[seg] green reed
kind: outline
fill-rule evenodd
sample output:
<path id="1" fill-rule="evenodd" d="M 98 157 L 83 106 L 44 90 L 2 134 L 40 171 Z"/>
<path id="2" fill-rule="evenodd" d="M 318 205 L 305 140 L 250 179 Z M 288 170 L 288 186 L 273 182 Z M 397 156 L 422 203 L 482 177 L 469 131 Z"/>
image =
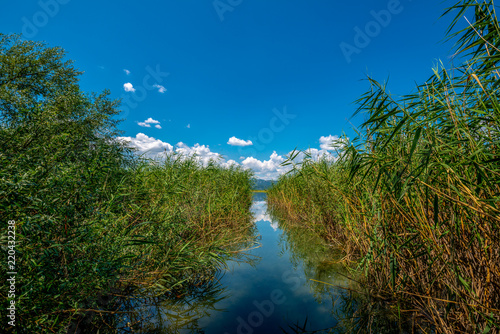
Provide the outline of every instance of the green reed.
<path id="1" fill-rule="evenodd" d="M 354 261 L 365 276 L 365 282 L 371 293 L 381 298 L 401 319 L 416 316 L 415 330 L 426 332 L 432 327 L 439 332 L 500 332 L 500 230 L 500 160 L 499 156 L 500 130 L 500 110 L 498 87 L 500 76 L 497 65 L 500 54 L 500 31 L 493 1 L 461 1 L 448 10 L 457 14 L 450 30 L 465 12 L 474 14 L 470 26 L 449 36 L 457 40 L 457 53 L 468 59 L 462 66 L 448 70 L 439 64 L 427 82 L 417 86 L 415 91 L 401 97 L 390 95 L 385 86 L 370 78 L 371 89 L 358 100 L 358 113 L 365 113 L 366 119 L 355 138 L 337 143 L 343 146 L 336 162 L 306 160 L 292 175 L 284 176 L 268 193 L 270 204 L 306 225 L 313 225 L 329 239 L 343 249 L 346 261 Z"/>

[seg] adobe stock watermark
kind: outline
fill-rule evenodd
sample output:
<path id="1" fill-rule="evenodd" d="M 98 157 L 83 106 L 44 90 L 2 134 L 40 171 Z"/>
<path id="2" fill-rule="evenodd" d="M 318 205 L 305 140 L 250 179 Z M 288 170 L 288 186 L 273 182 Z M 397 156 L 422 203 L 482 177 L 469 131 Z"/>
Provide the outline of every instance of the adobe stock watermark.
<path id="1" fill-rule="evenodd" d="M 271 317 L 274 313 L 277 307 L 283 304 L 288 300 L 282 289 L 277 288 L 271 291 L 269 295 L 269 298 L 261 301 L 254 300 L 252 303 L 254 310 L 243 317 L 239 315 L 236 319 L 237 325 L 236 330 L 236 334 L 248 334 L 259 333 L 259 331 L 253 331 L 263 325 L 265 321 L 265 319 Z M 302 278 L 292 271 L 290 270 L 283 273 L 281 278 L 283 283 L 285 283 L 292 292 L 294 292 L 306 282 L 306 277 Z M 231 334 L 226 332 L 223 334 Z"/>
<path id="2" fill-rule="evenodd" d="M 225 13 L 228 12 L 233 12 L 235 8 L 236 7 L 240 5 L 244 1 L 242 0 L 214 0 L 213 2 L 213 6 L 221 22 L 223 22 L 225 18 L 224 17 Z"/>
<path id="3" fill-rule="evenodd" d="M 68 4 L 72 0 L 39 0 L 38 4 L 41 9 L 33 14 L 30 20 L 25 16 L 21 19 L 23 23 L 22 31 L 23 37 L 32 38 L 36 36 L 40 29 L 44 27 L 49 23 L 50 19 L 55 17 L 60 11 L 60 6 Z"/>
<path id="4" fill-rule="evenodd" d="M 275 107 L 272 111 L 274 115 L 269 122 L 268 127 L 263 128 L 258 132 L 257 137 L 251 137 L 247 138 L 253 143 L 252 148 L 248 147 L 240 147 L 237 152 L 242 156 L 254 156 L 258 152 L 263 151 L 266 147 L 266 145 L 270 144 L 274 139 L 276 134 L 282 132 L 291 122 L 291 120 L 295 119 L 297 115 L 288 113 L 285 105 L 281 111 L 276 108 Z"/>
<path id="5" fill-rule="evenodd" d="M 10 327 L 16 327 L 16 283 L 17 279 L 16 258 L 16 221 L 12 220 L 8 220 L 7 233 L 8 240 L 7 253 L 7 266 L 8 270 L 7 274 L 9 278 L 7 278 L 7 283 L 8 287 L 7 292 L 7 297 L 9 301 L 7 309 L 7 322 Z"/>
<path id="6" fill-rule="evenodd" d="M 362 50 L 366 48 L 371 42 L 375 38 L 381 33 L 382 29 L 387 27 L 391 23 L 393 16 L 401 13 L 404 9 L 404 8 L 400 0 L 389 0 L 387 4 L 387 8 L 377 11 L 371 9 L 370 14 L 373 19 L 365 24 L 364 27 L 355 26 L 354 29 L 355 35 L 352 44 L 344 42 L 340 43 L 339 46 L 343 54 L 345 59 L 348 64 L 352 62 L 352 56 L 355 54 L 360 54 Z M 410 2 L 413 0 L 407 0 Z"/>
<path id="7" fill-rule="evenodd" d="M 122 117 L 125 118 L 129 115 L 131 109 L 135 109 L 138 105 L 138 104 L 146 99 L 149 91 L 158 90 L 159 85 L 164 81 L 164 79 L 171 74 L 167 72 L 162 72 L 160 69 L 160 65 L 156 65 L 156 68 L 154 69 L 148 66 L 144 69 L 149 73 L 144 76 L 142 81 L 142 85 L 138 86 L 131 86 L 129 93 L 122 93 L 121 98 L 122 103 L 121 108 L 123 115 Z"/>

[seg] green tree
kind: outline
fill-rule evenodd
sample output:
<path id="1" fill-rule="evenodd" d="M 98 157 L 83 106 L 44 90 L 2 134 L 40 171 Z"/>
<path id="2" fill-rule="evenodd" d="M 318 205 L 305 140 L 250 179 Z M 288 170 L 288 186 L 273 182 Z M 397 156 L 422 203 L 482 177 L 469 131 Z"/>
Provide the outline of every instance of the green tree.
<path id="1" fill-rule="evenodd" d="M 74 68 L 72 62 L 65 60 L 65 52 L 60 48 L 50 48 L 42 43 L 22 40 L 18 35 L 0 35 L 0 217 L 2 224 L 2 245 L 6 245 L 7 220 L 16 220 L 16 270 L 19 274 L 16 288 L 17 314 L 17 331 L 21 328 L 27 332 L 58 331 L 67 326 L 71 319 L 69 310 L 90 306 L 89 296 L 95 296 L 109 287 L 116 278 L 121 265 L 118 256 L 111 245 L 111 235 L 105 236 L 106 213 L 102 208 L 125 172 L 124 168 L 130 161 L 127 148 L 114 139 L 118 133 L 116 127 L 119 101 L 110 100 L 107 91 L 100 94 L 86 94 L 78 87 L 78 77 L 81 73 Z M 7 289 L 1 290 L 2 310 L 7 307 Z M 9 271 L 2 267 L 2 275 Z M 3 318 L 0 326 L 6 326 Z"/>

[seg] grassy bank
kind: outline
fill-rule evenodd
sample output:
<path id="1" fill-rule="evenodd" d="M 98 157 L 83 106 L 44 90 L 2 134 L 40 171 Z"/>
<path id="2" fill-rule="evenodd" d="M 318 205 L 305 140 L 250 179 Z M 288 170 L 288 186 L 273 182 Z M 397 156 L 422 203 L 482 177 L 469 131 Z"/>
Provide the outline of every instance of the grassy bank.
<path id="1" fill-rule="evenodd" d="M 385 86 L 370 78 L 371 89 L 358 100 L 359 112 L 366 113 L 366 120 L 359 130 L 357 138 L 343 139 L 337 161 L 305 161 L 293 174 L 282 177 L 268 192 L 269 204 L 293 219 L 315 230 L 344 251 L 345 261 L 356 265 L 371 293 L 379 297 L 397 317 L 411 322 L 414 330 L 429 331 L 429 327 L 441 333 L 468 332 L 495 333 L 500 331 L 500 194 L 500 110 L 498 87 L 500 76 L 497 66 L 500 55 L 500 29 L 492 1 L 461 1 L 453 7 L 456 21 L 463 18 L 463 10 L 468 10 L 471 26 L 457 33 L 457 52 L 468 60 L 462 67 L 447 70 L 439 65 L 427 82 L 416 87 L 415 92 L 397 98 L 388 93 Z"/>
<path id="2" fill-rule="evenodd" d="M 110 321 L 117 294 L 139 288 L 153 290 L 158 295 L 178 292 L 192 284 L 207 280 L 233 250 L 252 233 L 249 209 L 251 202 L 251 174 L 238 168 L 224 169 L 213 163 L 203 167 L 196 159 L 172 155 L 159 162 L 136 157 L 126 144 L 116 140 L 118 133 L 115 116 L 119 114 L 119 101 L 109 100 L 108 93 L 90 94 L 81 91 L 78 85 L 78 72 L 60 48 L 49 48 L 41 43 L 23 41 L 15 36 L 0 35 L 0 220 L 2 224 L 2 281 L 7 283 L 7 272 L 17 271 L 14 285 L 2 283 L 0 307 L 4 310 L 15 300 L 15 327 L 10 327 L 3 311 L 1 330 L 22 333 L 60 333 L 69 331 L 104 332 L 110 329 L 102 320 Z M 15 263 L 6 263 L 9 249 L 15 256 Z M 8 226 L 15 226 L 15 238 L 7 236 Z"/>

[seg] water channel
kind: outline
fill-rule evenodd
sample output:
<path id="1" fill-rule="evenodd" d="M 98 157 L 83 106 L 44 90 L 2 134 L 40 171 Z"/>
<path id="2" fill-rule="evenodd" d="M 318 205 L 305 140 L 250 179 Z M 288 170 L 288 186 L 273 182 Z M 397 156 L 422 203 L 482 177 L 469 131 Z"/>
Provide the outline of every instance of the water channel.
<path id="1" fill-rule="evenodd" d="M 320 237 L 303 228 L 290 226 L 272 217 L 268 213 L 264 194 L 255 194 L 252 209 L 257 231 L 256 246 L 246 252 L 245 260 L 231 260 L 213 283 L 188 298 L 183 298 L 176 301 L 164 300 L 158 305 L 141 305 L 155 315 L 151 320 L 147 333 L 193 333 L 218 334 L 283 333 L 328 333 L 335 325 L 347 291 L 339 287 L 348 287 L 349 283 L 343 274 L 340 266 L 333 263 L 338 256 L 332 252 Z"/>

